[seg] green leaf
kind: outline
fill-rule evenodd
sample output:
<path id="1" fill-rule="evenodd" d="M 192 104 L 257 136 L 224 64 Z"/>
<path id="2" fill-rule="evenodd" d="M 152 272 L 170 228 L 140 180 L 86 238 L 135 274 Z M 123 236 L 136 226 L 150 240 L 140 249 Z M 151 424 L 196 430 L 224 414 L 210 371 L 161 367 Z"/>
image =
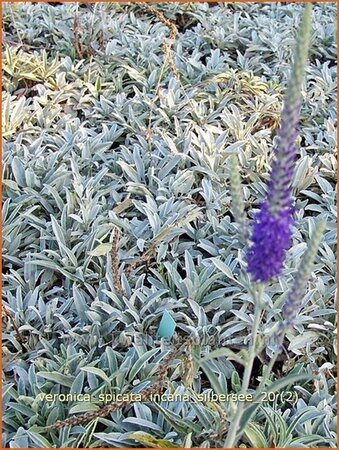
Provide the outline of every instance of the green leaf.
<path id="1" fill-rule="evenodd" d="M 288 350 L 293 351 L 298 351 L 298 349 L 304 349 L 306 345 L 307 344 L 311 344 L 317 340 L 319 336 L 318 333 L 311 331 L 307 331 L 302 334 L 296 336 L 292 338 L 288 347 Z M 298 352 L 297 352 L 297 354 L 302 354 Z"/>
<path id="2" fill-rule="evenodd" d="M 245 434 L 250 443 L 253 448 L 268 448 L 269 446 L 268 444 L 265 436 L 259 425 L 253 423 L 249 423 L 246 427 L 244 431 Z"/>
<path id="3" fill-rule="evenodd" d="M 200 359 L 200 362 L 203 362 L 220 357 L 228 357 L 228 359 L 232 359 L 236 361 L 236 362 L 240 364 L 245 365 L 245 362 L 235 353 L 231 350 L 227 348 L 219 348 L 207 354 L 207 355 Z"/>
<path id="4" fill-rule="evenodd" d="M 6 186 L 11 189 L 15 191 L 19 191 L 20 190 L 18 184 L 14 180 L 4 179 L 3 181 L 3 185 Z"/>
<path id="5" fill-rule="evenodd" d="M 287 434 L 287 425 L 282 418 L 280 413 L 276 411 L 271 407 L 263 407 L 261 409 L 265 415 L 267 423 L 269 424 L 270 433 L 273 434 L 274 441 L 277 447 L 284 448 L 288 446 L 288 441 L 291 436 Z"/>
<path id="6" fill-rule="evenodd" d="M 147 433 L 136 432 L 136 433 L 131 434 L 127 437 L 143 444 L 147 447 L 154 448 L 179 448 L 178 446 L 167 440 L 163 439 L 158 439 Z"/>
<path id="7" fill-rule="evenodd" d="M 218 395 L 222 394 L 226 394 L 225 393 L 221 387 L 217 376 L 212 370 L 209 365 L 207 361 L 205 361 L 200 363 L 200 365 L 202 369 L 205 373 L 209 380 L 213 389 Z"/>
<path id="8" fill-rule="evenodd" d="M 43 260 L 31 260 L 33 261 L 29 261 L 25 262 L 25 264 L 30 265 L 35 265 L 40 266 L 46 269 L 51 269 L 58 272 L 62 273 L 65 277 L 70 279 L 74 281 L 78 281 L 78 278 L 68 271 L 67 271 L 59 266 L 55 263 L 51 261 Z"/>
<path id="9" fill-rule="evenodd" d="M 290 385 L 295 385 L 296 382 L 310 380 L 314 377 L 310 374 L 305 372 L 306 373 L 300 373 L 296 375 L 288 375 L 281 379 L 277 380 L 270 385 L 266 389 L 267 392 L 276 392 Z"/>
<path id="10" fill-rule="evenodd" d="M 229 266 L 228 266 L 218 258 L 211 258 L 212 263 L 225 275 L 237 284 L 240 285 L 242 284 L 237 280 L 235 279 L 233 274 L 232 271 Z"/>
<path id="11" fill-rule="evenodd" d="M 130 381 L 132 381 L 137 374 L 138 374 L 145 362 L 147 362 L 147 361 L 160 350 L 157 348 L 149 351 L 145 353 L 135 362 L 130 371 L 128 379 Z"/>
<path id="12" fill-rule="evenodd" d="M 196 424 L 191 421 L 187 420 L 186 421 L 180 418 L 178 415 L 171 411 L 163 407 L 158 403 L 154 402 L 156 403 L 153 403 L 154 408 L 159 410 L 163 415 L 168 423 L 173 427 L 173 429 L 179 433 L 182 433 L 187 434 L 188 430 L 191 430 L 197 432 L 201 432 L 200 425 Z"/>
<path id="13" fill-rule="evenodd" d="M 228 277 L 232 279 L 234 278 L 231 269 L 223 262 L 220 259 L 216 258 L 211 258 L 212 261 L 215 266 Z"/>
<path id="14" fill-rule="evenodd" d="M 74 377 L 70 375 L 65 375 L 58 372 L 52 372 L 42 371 L 37 373 L 37 375 L 48 380 L 67 387 L 71 387 L 74 380 Z"/>
<path id="15" fill-rule="evenodd" d="M 7 407 L 11 409 L 19 412 L 24 415 L 28 417 L 32 417 L 36 415 L 36 414 L 32 409 L 25 405 L 18 403 L 12 402 L 8 402 L 7 405 Z"/>
<path id="16" fill-rule="evenodd" d="M 45 438 L 38 433 L 28 430 L 27 433 L 28 435 L 36 446 L 39 448 L 51 448 L 53 447 L 51 443 Z"/>
<path id="17" fill-rule="evenodd" d="M 20 187 L 25 187 L 27 186 L 26 182 L 25 169 L 23 164 L 20 159 L 16 156 L 14 156 L 12 163 L 12 169 L 15 179 L 17 183 Z"/>
<path id="18" fill-rule="evenodd" d="M 104 371 L 98 368 L 90 366 L 85 366 L 87 367 L 82 367 L 81 370 L 96 375 L 105 381 L 105 382 L 110 383 L 110 379 L 109 378 L 105 373 Z"/>
<path id="19" fill-rule="evenodd" d="M 55 236 L 57 240 L 58 244 L 62 243 L 65 247 L 66 245 L 64 232 L 62 228 L 59 224 L 55 217 L 51 215 L 50 217 L 51 219 L 52 228 Z"/>
<path id="20" fill-rule="evenodd" d="M 91 402 L 82 402 L 78 404 L 77 404 L 74 406 L 69 410 L 69 414 L 73 414 L 86 412 L 91 411 L 95 411 L 99 409 L 99 406 L 94 404 Z"/>
<path id="21" fill-rule="evenodd" d="M 232 388 L 235 392 L 240 392 L 241 388 L 241 381 L 239 375 L 237 371 L 233 371 L 231 376 L 231 380 Z"/>
<path id="22" fill-rule="evenodd" d="M 92 251 L 88 253 L 90 254 L 88 255 L 95 256 L 101 256 L 106 254 L 110 252 L 112 248 L 112 243 L 105 243 L 101 244 Z"/>

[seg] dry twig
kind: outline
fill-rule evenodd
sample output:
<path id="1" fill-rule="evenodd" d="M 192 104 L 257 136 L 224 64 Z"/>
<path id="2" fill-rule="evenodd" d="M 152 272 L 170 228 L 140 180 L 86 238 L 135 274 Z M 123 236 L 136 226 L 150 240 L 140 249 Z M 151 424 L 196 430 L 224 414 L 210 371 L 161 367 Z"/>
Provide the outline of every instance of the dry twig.
<path id="1" fill-rule="evenodd" d="M 73 31 L 74 29 L 74 43 L 78 58 L 81 59 L 85 58 L 84 57 L 82 49 L 82 47 L 79 36 L 79 31 L 80 27 L 78 15 L 79 14 L 75 13 L 74 20 Z"/>
<path id="2" fill-rule="evenodd" d="M 118 293 L 121 294 L 123 293 L 123 290 L 119 273 L 119 255 L 118 257 L 119 242 L 120 234 L 118 229 L 114 228 L 112 235 L 112 239 L 111 260 L 112 274 L 115 287 Z"/>
<path id="3" fill-rule="evenodd" d="M 145 4 L 145 7 L 165 25 L 169 28 L 170 32 L 169 38 L 169 42 L 165 41 L 163 43 L 163 51 L 167 62 L 177 80 L 180 81 L 179 73 L 176 67 L 173 59 L 172 48 L 173 43 L 174 43 L 177 32 L 176 26 L 173 22 L 168 19 L 159 11 L 147 4 Z"/>

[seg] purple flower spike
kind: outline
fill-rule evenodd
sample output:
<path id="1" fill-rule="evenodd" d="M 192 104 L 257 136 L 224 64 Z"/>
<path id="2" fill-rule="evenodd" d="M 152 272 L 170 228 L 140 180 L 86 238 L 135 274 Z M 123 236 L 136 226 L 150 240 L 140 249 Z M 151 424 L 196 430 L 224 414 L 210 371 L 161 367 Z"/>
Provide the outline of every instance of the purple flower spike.
<path id="1" fill-rule="evenodd" d="M 291 240 L 294 208 L 292 207 L 293 203 L 292 188 L 295 161 L 297 150 L 296 141 L 298 134 L 298 126 L 301 102 L 301 86 L 307 57 L 311 26 L 311 4 L 306 4 L 294 58 L 294 62 L 281 116 L 281 122 L 274 151 L 274 157 L 267 187 L 267 193 L 265 201 L 260 205 L 260 210 L 255 217 L 252 228 L 251 239 L 252 243 L 248 249 L 246 257 L 248 265 L 247 269 L 255 282 L 267 282 L 273 277 L 279 275 L 282 270 L 286 252 L 291 247 Z"/>
<path id="2" fill-rule="evenodd" d="M 282 210 L 279 215 L 273 215 L 269 210 L 268 204 L 266 202 L 261 205 L 261 208 L 255 219 L 252 230 L 252 244 L 247 253 L 248 273 L 249 271 L 256 282 L 266 282 L 275 275 L 281 272 L 286 250 L 290 247 L 291 241 L 291 226 L 293 222 L 291 210 Z"/>

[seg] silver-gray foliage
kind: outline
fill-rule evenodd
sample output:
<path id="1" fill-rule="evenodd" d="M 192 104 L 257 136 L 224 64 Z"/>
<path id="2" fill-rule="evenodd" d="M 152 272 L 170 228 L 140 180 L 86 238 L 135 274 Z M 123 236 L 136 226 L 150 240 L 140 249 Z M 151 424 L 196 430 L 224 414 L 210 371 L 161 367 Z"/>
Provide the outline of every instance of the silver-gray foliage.
<path id="1" fill-rule="evenodd" d="M 162 45 L 169 29 L 140 4 L 67 3 L 54 7 L 44 3 L 4 4 L 3 105 L 3 285 L 5 313 L 3 338 L 4 404 L 3 447 L 134 447 L 152 444 L 207 447 L 222 447 L 224 429 L 220 418 L 233 404 L 188 402 L 136 404 L 84 425 L 43 434 L 40 428 L 70 415 L 99 408 L 98 402 L 48 402 L 39 400 L 40 393 L 106 393 L 138 391 L 150 382 L 165 351 L 155 335 L 162 313 L 167 308 L 177 323 L 177 335 L 196 335 L 201 342 L 194 351 L 202 358 L 211 353 L 211 360 L 195 365 L 192 390 L 181 382 L 181 362 L 176 360 L 169 389 L 173 392 L 237 392 L 242 357 L 253 318 L 251 299 L 245 292 L 250 280 L 238 276 L 244 265 L 243 245 L 231 211 L 230 156 L 236 155 L 242 175 L 244 208 L 248 212 L 263 196 L 294 43 L 294 33 L 302 4 L 186 3 L 160 3 L 155 6 L 177 24 L 178 32 L 173 48 L 174 61 L 181 78 L 180 84 L 164 60 Z M 280 318 L 285 294 L 305 250 L 305 241 L 315 228 L 315 217 L 327 220 L 327 229 L 294 327 L 288 334 L 289 348 L 281 373 L 292 376 L 304 367 L 319 374 L 315 386 L 306 383 L 295 386 L 299 399 L 295 405 L 282 402 L 262 406 L 246 427 L 244 443 L 251 447 L 335 447 L 335 408 L 334 391 L 335 333 L 336 220 L 335 201 L 336 161 L 336 85 L 335 2 L 315 4 L 310 57 L 303 94 L 300 134 L 301 155 L 296 165 L 294 188 L 297 199 L 297 224 L 283 277 L 270 285 L 264 299 L 271 308 L 261 327 L 262 336 L 270 336 Z M 116 291 L 108 248 L 113 230 L 119 228 L 119 274 L 124 295 Z M 125 269 L 160 237 L 153 259 L 124 275 Z M 78 19 L 83 60 L 74 46 L 74 17 Z M 219 351 L 220 346 L 236 351 L 239 361 Z M 273 352 L 269 346 L 262 360 Z"/>

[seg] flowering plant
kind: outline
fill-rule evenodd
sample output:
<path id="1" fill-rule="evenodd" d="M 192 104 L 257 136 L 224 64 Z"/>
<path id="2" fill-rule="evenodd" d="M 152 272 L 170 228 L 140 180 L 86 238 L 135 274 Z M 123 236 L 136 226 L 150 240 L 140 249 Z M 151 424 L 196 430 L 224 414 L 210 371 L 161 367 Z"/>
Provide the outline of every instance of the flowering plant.
<path id="1" fill-rule="evenodd" d="M 251 290 L 255 310 L 250 349 L 242 383 L 241 393 L 246 394 L 248 388 L 254 360 L 258 353 L 258 347 L 257 336 L 261 318 L 266 306 L 262 300 L 262 296 L 265 286 L 272 278 L 281 275 L 286 253 L 291 246 L 292 240 L 293 213 L 294 212 L 292 186 L 295 162 L 297 154 L 296 140 L 298 135 L 298 126 L 301 103 L 301 88 L 308 51 L 311 26 L 311 16 L 312 8 L 311 4 L 306 4 L 294 55 L 294 59 L 281 117 L 281 122 L 274 151 L 274 157 L 268 183 L 266 196 L 255 216 L 251 229 L 250 244 L 247 249 L 247 270 L 254 284 Z M 288 327 L 292 326 L 300 305 L 325 226 L 324 222 L 320 222 L 310 241 L 308 249 L 305 253 L 289 293 L 282 309 L 283 320 L 279 322 L 274 335 L 276 343 L 276 350 L 262 379 L 257 390 L 260 397 L 260 390 L 265 388 L 266 379 L 272 370 Z M 239 425 L 243 419 L 244 403 L 240 403 L 229 429 L 224 448 L 234 448 L 243 430 Z M 232 189 L 239 192 L 240 186 L 237 178 L 237 185 Z M 243 219 L 239 222 L 243 227 Z"/>

